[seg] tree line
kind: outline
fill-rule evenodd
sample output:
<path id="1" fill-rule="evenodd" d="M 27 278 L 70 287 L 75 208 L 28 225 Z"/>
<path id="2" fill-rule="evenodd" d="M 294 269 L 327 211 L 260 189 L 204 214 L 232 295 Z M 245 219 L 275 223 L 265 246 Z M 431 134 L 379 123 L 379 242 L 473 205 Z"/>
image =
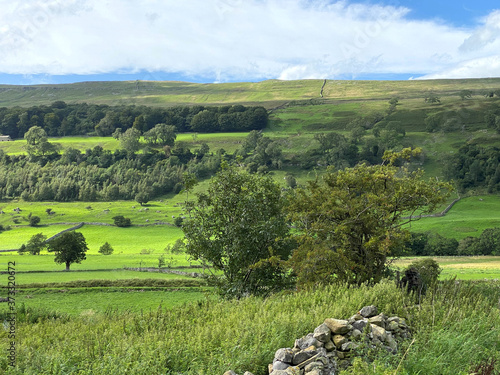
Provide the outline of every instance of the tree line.
<path id="1" fill-rule="evenodd" d="M 474 144 L 466 144 L 459 148 L 458 152 L 447 158 L 444 164 L 444 174 L 447 179 L 454 180 L 459 191 L 464 191 L 475 188 L 487 188 L 489 193 L 495 193 L 500 191 L 500 148 L 496 147 L 486 147 Z"/>
<path id="2" fill-rule="evenodd" d="M 448 238 L 436 233 L 425 232 L 423 233 L 411 233 L 411 237 L 405 243 L 406 254 L 417 256 L 462 256 L 491 255 L 496 256 L 500 255 L 500 228 L 488 228 L 483 231 L 479 237 L 473 237 L 469 236 L 464 238 L 459 241 L 453 238 Z"/>
<path id="3" fill-rule="evenodd" d="M 247 107 L 242 105 L 222 106 L 217 107 L 196 105 L 192 106 L 180 106 L 165 108 L 155 108 L 144 106 L 127 105 L 123 106 L 113 106 L 82 103 L 76 104 L 68 104 L 63 101 L 57 101 L 48 106 L 43 105 L 26 108 L 16 107 L 9 108 L 5 107 L 0 108 L 0 134 L 8 135 L 12 138 L 22 138 L 31 127 L 37 126 L 45 130 L 48 136 L 54 137 L 58 136 L 85 135 L 111 136 L 116 129 L 120 129 L 124 132 L 128 129 L 133 128 L 143 133 L 152 129 L 156 124 L 163 123 L 175 126 L 177 132 L 232 132 L 237 131 L 246 132 L 265 128 L 268 123 L 268 114 L 266 109 L 260 106 Z"/>

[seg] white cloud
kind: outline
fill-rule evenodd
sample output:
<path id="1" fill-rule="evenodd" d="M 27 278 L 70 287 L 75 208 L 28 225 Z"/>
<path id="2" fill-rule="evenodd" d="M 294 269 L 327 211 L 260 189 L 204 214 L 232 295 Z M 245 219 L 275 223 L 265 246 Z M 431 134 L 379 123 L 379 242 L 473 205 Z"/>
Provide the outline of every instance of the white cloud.
<path id="1" fill-rule="evenodd" d="M 456 65 L 447 70 L 442 71 L 438 73 L 426 75 L 420 79 L 437 79 L 458 78 L 456 79 L 465 78 L 477 78 L 500 77 L 500 56 L 497 55 L 488 57 L 475 59 L 463 62 Z"/>
<path id="2" fill-rule="evenodd" d="M 49 0 L 23 0 L 22 5 L 14 6 L 12 1 L 0 0 L 0 73 L 35 74 L 84 74 L 152 71 L 181 72 L 187 75 L 212 76 L 221 81 L 232 79 L 245 80 L 271 78 L 293 79 L 304 78 L 334 78 L 339 76 L 380 73 L 446 74 L 458 69 L 479 71 L 465 62 L 497 57 L 499 39 L 499 12 L 492 12 L 476 30 L 465 30 L 430 21 L 409 21 L 406 17 L 410 9 L 402 7 L 354 4 L 345 1 L 267 0 Z"/>

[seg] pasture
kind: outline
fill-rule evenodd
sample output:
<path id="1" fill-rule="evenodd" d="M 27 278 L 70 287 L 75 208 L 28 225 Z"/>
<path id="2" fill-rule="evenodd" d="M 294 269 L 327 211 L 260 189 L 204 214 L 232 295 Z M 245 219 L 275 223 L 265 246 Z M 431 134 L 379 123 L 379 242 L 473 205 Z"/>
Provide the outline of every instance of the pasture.
<path id="1" fill-rule="evenodd" d="M 478 96 L 488 89 L 499 88 L 499 78 L 481 79 L 418 80 L 400 81 L 359 81 L 327 80 L 323 93 L 323 98 L 319 97 L 324 80 L 298 80 L 290 81 L 270 80 L 259 82 L 203 84 L 184 82 L 129 81 L 117 82 L 87 82 L 57 85 L 31 85 L 27 91 L 26 86 L 0 85 L 0 105 L 8 107 L 16 106 L 49 105 L 55 101 L 62 100 L 68 103 L 89 103 L 113 105 L 127 105 L 170 106 L 190 104 L 217 105 L 240 103 L 246 105 L 257 104 L 272 108 L 294 101 L 308 101 L 312 99 L 320 101 L 366 99 L 388 100 L 392 97 L 398 97 L 406 100 L 419 99 L 427 92 L 432 92 L 442 97 L 457 97 L 461 89 L 473 90 Z"/>
<path id="2" fill-rule="evenodd" d="M 446 237 L 454 238 L 458 240 L 468 236 L 476 237 L 480 235 L 484 229 L 498 227 L 500 227 L 500 196 L 494 195 L 483 195 L 479 196 L 471 196 L 463 199 L 456 203 L 450 211 L 444 217 L 432 217 L 424 218 L 414 221 L 409 224 L 409 230 L 416 232 L 424 232 L 429 231 L 438 233 Z"/>
<path id="3" fill-rule="evenodd" d="M 440 280 L 446 280 L 454 277 L 458 280 L 500 280 L 500 256 L 486 256 L 464 257 L 455 256 L 457 257 L 432 257 L 432 259 L 436 260 L 442 269 Z M 407 267 L 413 262 L 423 258 L 411 257 L 405 257 L 395 261 L 393 265 L 401 270 Z"/>

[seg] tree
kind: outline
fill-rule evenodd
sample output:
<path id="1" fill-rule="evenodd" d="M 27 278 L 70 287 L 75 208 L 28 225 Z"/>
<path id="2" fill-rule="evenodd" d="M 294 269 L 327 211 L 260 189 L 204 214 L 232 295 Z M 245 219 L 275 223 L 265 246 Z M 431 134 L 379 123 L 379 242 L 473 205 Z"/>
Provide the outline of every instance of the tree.
<path id="1" fill-rule="evenodd" d="M 157 139 L 159 144 L 162 145 L 167 145 L 173 147 L 176 139 L 176 127 L 172 125 L 168 125 L 164 123 L 162 123 L 155 125 L 153 129 L 156 133 Z"/>
<path id="2" fill-rule="evenodd" d="M 433 181 L 422 181 L 422 171 L 409 172 L 405 167 L 396 168 L 395 163 L 419 154 L 420 150 L 405 149 L 399 153 L 385 152 L 383 159 L 385 164 L 372 166 L 364 164 L 334 172 L 330 171 L 320 179 L 310 182 L 308 187 L 295 189 L 295 195 L 288 206 L 289 218 L 294 222 L 297 229 L 296 238 L 300 246 L 293 252 L 290 264 L 298 277 L 299 285 L 311 285 L 334 282 L 347 282 L 352 284 L 373 283 L 380 281 L 385 270 L 388 255 L 397 255 L 403 248 L 404 241 L 409 237 L 408 231 L 402 227 L 412 219 L 403 220 L 403 216 L 411 215 L 417 211 L 421 213 L 432 212 L 445 198 L 450 188 L 449 184 Z"/>
<path id="3" fill-rule="evenodd" d="M 141 135 L 140 131 L 134 128 L 129 128 L 131 129 L 127 129 L 124 133 L 120 135 L 120 143 L 122 147 L 126 150 L 130 152 L 135 152 L 139 150 L 140 146 L 140 135 Z"/>
<path id="4" fill-rule="evenodd" d="M 270 178 L 262 175 L 254 175 L 224 163 L 221 170 L 210 181 L 207 193 L 199 194 L 196 203 L 185 208 L 189 215 L 182 228 L 186 239 L 186 251 L 192 258 L 210 266 L 216 271 L 221 271 L 222 275 L 214 274 L 210 278 L 219 288 L 220 293 L 228 297 L 240 297 L 248 294 L 265 295 L 286 286 L 287 274 L 282 262 L 290 255 L 292 241 L 286 239 L 289 229 L 282 209 L 285 201 L 279 185 Z"/>
<path id="5" fill-rule="evenodd" d="M 30 216 L 29 219 L 29 225 L 33 227 L 37 226 L 40 222 L 41 220 L 39 216 Z"/>
<path id="6" fill-rule="evenodd" d="M 149 192 L 145 191 L 139 191 L 135 196 L 135 201 L 136 201 L 142 206 L 147 203 L 150 199 L 150 195 Z"/>
<path id="7" fill-rule="evenodd" d="M 433 93 L 429 93 L 425 98 L 425 102 L 434 104 L 435 103 L 441 103 L 440 99 L 437 95 Z"/>
<path id="8" fill-rule="evenodd" d="M 73 231 L 71 232 L 67 232 L 56 238 L 48 242 L 48 252 L 55 252 L 55 262 L 59 264 L 65 263 L 66 267 L 66 271 L 70 271 L 70 265 L 73 263 L 79 263 L 86 259 L 86 252 L 88 248 L 86 241 L 82 233 Z"/>
<path id="9" fill-rule="evenodd" d="M 38 126 L 32 126 L 24 135 L 25 140 L 26 139 L 27 143 L 26 147 L 27 151 L 30 156 L 43 156 L 52 153 L 56 152 L 57 148 L 47 140 L 47 135 L 44 129 Z"/>
<path id="10" fill-rule="evenodd" d="M 424 119 L 424 123 L 426 126 L 426 131 L 430 133 L 435 132 L 436 132 L 440 129 L 441 121 L 439 114 L 430 114 Z"/>
<path id="11" fill-rule="evenodd" d="M 459 94 L 460 98 L 463 100 L 472 98 L 473 92 L 470 90 L 461 90 Z"/>
<path id="12" fill-rule="evenodd" d="M 111 245 L 107 242 L 106 242 L 99 248 L 98 252 L 103 255 L 111 255 L 114 251 L 114 250 Z"/>
<path id="13" fill-rule="evenodd" d="M 114 224 L 119 227 L 127 227 L 131 226 L 131 220 L 132 219 L 128 218 L 123 217 L 125 216 L 119 215 L 112 218 L 114 220 Z"/>
<path id="14" fill-rule="evenodd" d="M 19 251 L 22 252 L 28 252 L 32 255 L 39 255 L 42 250 L 46 248 L 47 244 L 46 242 L 47 238 L 43 233 L 40 233 L 33 235 L 24 247 Z"/>

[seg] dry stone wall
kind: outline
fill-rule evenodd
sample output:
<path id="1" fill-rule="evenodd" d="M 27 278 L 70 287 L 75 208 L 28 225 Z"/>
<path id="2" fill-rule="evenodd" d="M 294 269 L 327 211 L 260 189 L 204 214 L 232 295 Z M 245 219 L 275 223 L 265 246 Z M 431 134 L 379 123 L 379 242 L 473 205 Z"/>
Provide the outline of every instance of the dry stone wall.
<path id="1" fill-rule="evenodd" d="M 410 330 L 404 319 L 396 316 L 389 317 L 378 311 L 377 307 L 372 305 L 364 307 L 354 315 L 347 320 L 328 318 L 310 334 L 296 340 L 292 348 L 281 348 L 276 351 L 273 361 L 269 366 L 269 374 L 274 375 L 336 375 L 342 369 L 348 367 L 356 356 L 362 354 L 355 351 L 363 343 L 372 348 L 376 348 L 396 354 L 401 341 L 410 338 Z M 239 375 L 230 370 L 223 375 Z M 246 372 L 242 375 L 254 375 L 250 372 Z"/>

